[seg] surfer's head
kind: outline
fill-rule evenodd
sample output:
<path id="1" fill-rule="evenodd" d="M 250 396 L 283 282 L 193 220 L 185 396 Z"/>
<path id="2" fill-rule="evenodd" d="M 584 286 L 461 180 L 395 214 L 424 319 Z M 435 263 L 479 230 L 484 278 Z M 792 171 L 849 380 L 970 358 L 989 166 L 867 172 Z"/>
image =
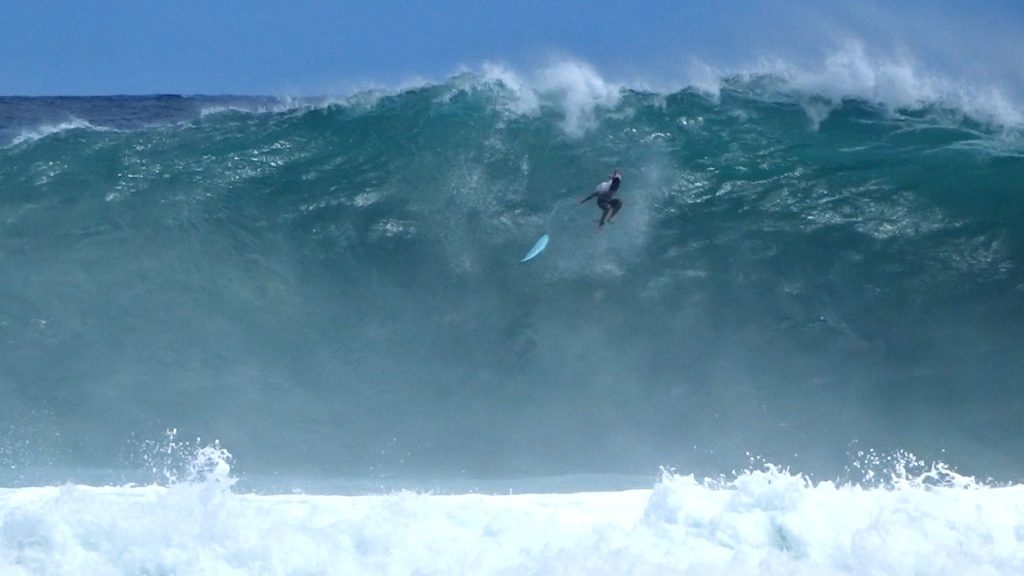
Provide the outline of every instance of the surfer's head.
<path id="1" fill-rule="evenodd" d="M 617 169 L 612 172 L 610 183 L 609 181 L 608 185 L 608 189 L 612 192 L 616 192 L 619 188 L 621 184 L 621 174 Z"/>

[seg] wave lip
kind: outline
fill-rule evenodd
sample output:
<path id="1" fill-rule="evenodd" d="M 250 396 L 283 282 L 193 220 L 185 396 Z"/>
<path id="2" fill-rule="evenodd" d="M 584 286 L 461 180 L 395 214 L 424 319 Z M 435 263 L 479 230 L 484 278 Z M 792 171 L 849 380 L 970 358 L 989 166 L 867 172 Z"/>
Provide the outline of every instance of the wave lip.
<path id="1" fill-rule="evenodd" d="M 565 113 L 563 128 L 570 134 L 579 136 L 591 129 L 597 110 L 615 108 L 626 91 L 645 92 L 666 95 L 684 91 L 693 91 L 718 101 L 723 90 L 733 89 L 763 98 L 785 96 L 803 102 L 815 127 L 846 100 L 857 100 L 894 111 L 903 110 L 939 109 L 955 111 L 990 126 L 1007 129 L 1017 129 L 1024 125 L 1024 107 L 1014 94 L 998 84 L 983 84 L 950 77 L 928 69 L 906 53 L 876 54 L 861 41 L 850 41 L 826 55 L 817 65 L 797 64 L 781 58 L 764 57 L 749 66 L 723 68 L 695 59 L 690 61 L 682 82 L 638 79 L 632 82 L 613 81 L 588 63 L 573 59 L 560 60 L 527 75 L 496 64 L 485 64 L 476 75 L 484 82 L 496 82 L 510 89 L 518 101 L 517 111 L 534 114 L 547 99 L 552 99 Z"/>
<path id="2" fill-rule="evenodd" d="M 902 110 L 942 109 L 955 111 L 991 126 L 1008 129 L 1016 129 L 1024 125 L 1024 107 L 1012 94 L 998 84 L 980 84 L 947 76 L 927 69 L 908 54 L 882 55 L 873 53 L 863 42 L 851 41 L 827 54 L 819 65 L 798 65 L 781 58 L 762 58 L 755 64 L 744 69 L 724 70 L 702 63 L 695 64 L 690 87 L 717 98 L 724 86 L 734 86 L 769 95 L 773 93 L 788 94 L 808 104 L 817 101 L 818 106 L 806 106 L 815 127 L 846 100 L 858 100 L 893 111 Z M 821 100 L 828 104 L 822 108 Z"/>
<path id="3" fill-rule="evenodd" d="M 878 55 L 862 42 L 851 41 L 824 56 L 818 64 L 798 64 L 781 58 L 763 57 L 751 65 L 725 68 L 693 58 L 679 81 L 637 78 L 630 81 L 612 78 L 588 62 L 573 58 L 556 59 L 534 70 L 522 71 L 497 62 L 486 62 L 474 68 L 464 67 L 442 81 L 418 79 L 390 88 L 361 88 L 347 94 L 312 96 L 138 96 L 139 102 L 161 111 L 152 122 L 97 119 L 73 112 L 69 120 L 36 119 L 31 125 L 7 127 L 12 146 L 78 127 L 97 130 L 152 126 L 167 122 L 188 121 L 224 113 L 271 114 L 323 109 L 339 106 L 358 110 L 372 108 L 385 99 L 434 88 L 449 96 L 462 91 L 501 89 L 497 101 L 504 110 L 518 116 L 535 116 L 544 110 L 556 110 L 562 118 L 560 125 L 567 135 L 578 138 L 593 131 L 608 113 L 617 111 L 628 93 L 646 93 L 660 97 L 692 91 L 719 103 L 723 91 L 733 91 L 760 99 L 785 99 L 802 103 L 815 129 L 847 100 L 860 101 L 892 111 L 932 109 L 960 114 L 995 128 L 1017 130 L 1024 125 L 1024 107 L 1018 98 L 1002 86 L 952 78 L 926 68 L 908 54 Z M 133 102 L 131 97 L 97 97 L 124 105 Z M 89 98 L 73 98 L 59 106 L 71 105 L 71 111 Z"/>
<path id="4" fill-rule="evenodd" d="M 476 68 L 463 68 L 440 84 L 422 80 L 412 88 L 407 86 L 397 92 L 439 85 L 459 90 L 498 86 L 506 91 L 503 103 L 510 112 L 526 116 L 536 115 L 548 106 L 558 110 L 563 118 L 561 126 L 568 135 L 578 137 L 592 131 L 603 112 L 615 110 L 628 92 L 663 96 L 692 91 L 719 103 L 723 90 L 731 90 L 761 99 L 773 100 L 781 97 L 804 104 L 815 128 L 845 101 L 860 101 L 891 111 L 922 110 L 944 110 L 960 114 L 992 127 L 1015 130 L 1024 125 L 1024 106 L 1014 93 L 998 83 L 984 83 L 948 76 L 927 67 L 906 53 L 884 54 L 875 52 L 861 41 L 848 41 L 816 62 L 798 64 L 782 58 L 763 57 L 746 66 L 722 67 L 694 58 L 690 60 L 680 80 L 640 78 L 627 81 L 610 77 L 588 62 L 573 58 L 555 60 L 537 69 L 525 72 L 496 62 L 487 62 Z"/>
<path id="5" fill-rule="evenodd" d="M 21 129 L 18 134 L 12 137 L 6 147 L 13 147 L 28 142 L 33 142 L 50 136 L 72 130 L 81 129 L 100 131 L 114 131 L 114 129 L 95 126 L 88 121 L 77 118 L 73 118 L 64 122 L 43 124 L 28 128 Z"/>

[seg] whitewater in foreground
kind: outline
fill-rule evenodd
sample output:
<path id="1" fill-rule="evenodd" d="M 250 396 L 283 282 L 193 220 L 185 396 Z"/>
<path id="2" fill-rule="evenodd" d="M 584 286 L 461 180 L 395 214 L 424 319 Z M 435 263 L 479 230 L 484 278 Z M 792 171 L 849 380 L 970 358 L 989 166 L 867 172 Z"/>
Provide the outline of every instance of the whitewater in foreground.
<path id="1" fill-rule="evenodd" d="M 1024 485 L 989 487 L 935 464 L 914 477 L 898 471 L 875 487 L 817 481 L 770 466 L 737 474 L 733 480 L 704 481 L 667 471 L 652 489 L 556 494 L 430 494 L 407 492 L 357 496 L 235 493 L 226 451 L 211 447 L 198 452 L 195 479 L 168 485 L 98 487 L 75 485 L 0 490 L 0 573 L 10 576 L 87 574 L 95 576 L 140 574 L 153 575 L 551 574 L 651 574 L 740 575 L 746 574 L 867 575 L 1019 574 L 1024 568 Z"/>

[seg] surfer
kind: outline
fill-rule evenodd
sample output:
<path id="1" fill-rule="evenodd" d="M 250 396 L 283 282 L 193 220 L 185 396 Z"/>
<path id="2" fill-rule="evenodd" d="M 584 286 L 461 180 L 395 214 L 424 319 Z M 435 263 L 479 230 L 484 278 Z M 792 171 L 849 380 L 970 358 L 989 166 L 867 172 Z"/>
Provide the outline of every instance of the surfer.
<path id="1" fill-rule="evenodd" d="M 603 227 L 606 222 L 610 223 L 622 206 L 621 200 L 614 197 L 621 185 L 621 173 L 616 169 L 613 172 L 609 180 L 603 182 L 597 186 L 594 192 L 579 201 L 581 205 L 593 198 L 597 197 L 597 204 L 602 209 L 602 213 L 599 223 L 599 228 Z"/>

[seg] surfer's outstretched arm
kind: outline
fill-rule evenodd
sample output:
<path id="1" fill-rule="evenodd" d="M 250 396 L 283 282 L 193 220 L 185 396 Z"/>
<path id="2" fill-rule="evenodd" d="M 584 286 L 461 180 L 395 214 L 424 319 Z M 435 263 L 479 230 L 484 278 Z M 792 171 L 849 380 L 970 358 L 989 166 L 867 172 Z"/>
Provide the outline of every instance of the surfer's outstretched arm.
<path id="1" fill-rule="evenodd" d="M 589 195 L 579 201 L 579 204 L 583 204 L 590 200 L 591 199 L 596 197 L 600 194 L 599 193 L 595 191 Z"/>

